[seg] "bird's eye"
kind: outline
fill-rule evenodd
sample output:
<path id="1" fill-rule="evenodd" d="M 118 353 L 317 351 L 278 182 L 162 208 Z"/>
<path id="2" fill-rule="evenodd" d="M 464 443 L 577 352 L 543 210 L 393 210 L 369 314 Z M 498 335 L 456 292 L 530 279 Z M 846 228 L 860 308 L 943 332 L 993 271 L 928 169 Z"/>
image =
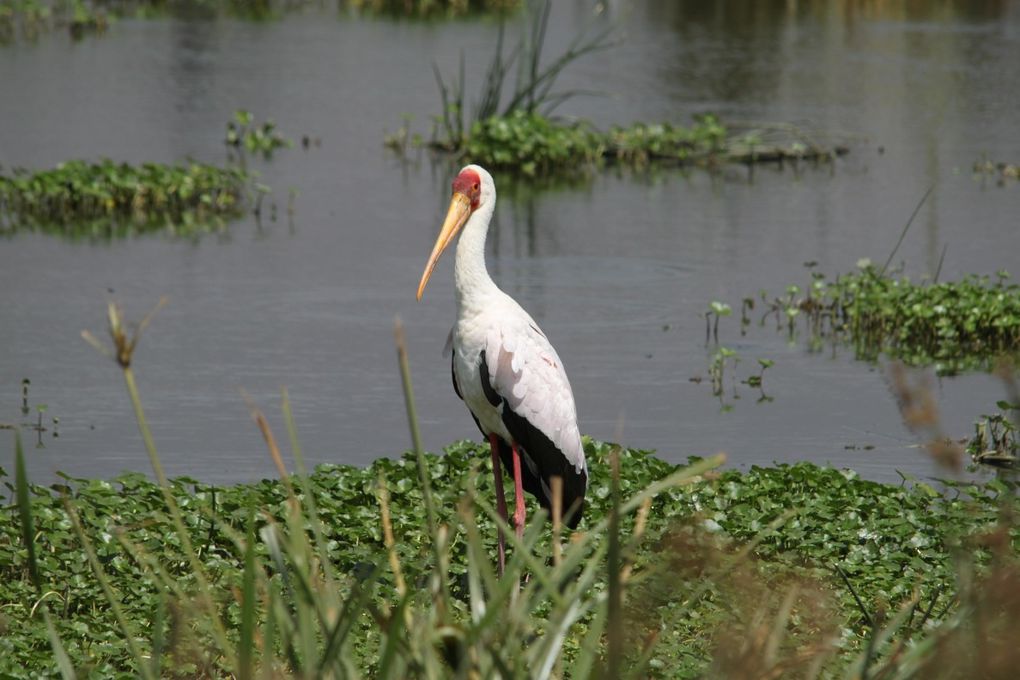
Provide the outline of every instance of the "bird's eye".
<path id="1" fill-rule="evenodd" d="M 480 187 L 481 186 L 477 183 L 476 182 L 473 186 L 473 190 L 475 191 L 479 191 Z"/>

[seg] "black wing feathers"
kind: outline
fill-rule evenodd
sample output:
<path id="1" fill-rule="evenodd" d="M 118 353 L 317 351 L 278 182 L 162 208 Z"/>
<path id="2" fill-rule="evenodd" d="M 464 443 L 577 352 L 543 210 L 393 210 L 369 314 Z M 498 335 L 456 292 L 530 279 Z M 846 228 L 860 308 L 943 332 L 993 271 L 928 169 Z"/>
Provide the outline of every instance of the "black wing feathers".
<path id="1" fill-rule="evenodd" d="M 541 481 L 551 488 L 551 478 L 558 475 L 563 481 L 563 500 L 564 522 L 571 528 L 575 528 L 582 517 L 587 480 L 585 471 L 578 473 L 574 467 L 548 437 L 525 418 L 512 410 L 508 402 L 499 396 L 491 384 L 484 351 L 480 355 L 480 372 L 483 390 L 486 397 L 494 406 L 503 404 L 502 419 L 505 426 L 522 451 L 534 463 L 535 473 L 525 461 L 521 464 L 522 484 L 526 491 L 536 497 L 541 505 L 551 512 L 551 501 Z M 512 474 L 513 466 L 511 446 L 500 439 L 500 458 L 503 464 Z"/>

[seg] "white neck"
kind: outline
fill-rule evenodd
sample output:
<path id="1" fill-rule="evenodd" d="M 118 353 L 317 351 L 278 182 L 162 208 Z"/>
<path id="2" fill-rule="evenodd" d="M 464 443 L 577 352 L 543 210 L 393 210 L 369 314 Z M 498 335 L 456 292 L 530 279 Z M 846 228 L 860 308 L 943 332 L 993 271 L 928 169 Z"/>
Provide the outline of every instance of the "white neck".
<path id="1" fill-rule="evenodd" d="M 485 260 L 485 245 L 489 224 L 493 214 L 495 201 L 491 198 L 473 212 L 463 229 L 457 246 L 454 271 L 456 296 L 458 311 L 468 308 L 478 308 L 484 305 L 484 300 L 500 290 L 488 275 Z"/>

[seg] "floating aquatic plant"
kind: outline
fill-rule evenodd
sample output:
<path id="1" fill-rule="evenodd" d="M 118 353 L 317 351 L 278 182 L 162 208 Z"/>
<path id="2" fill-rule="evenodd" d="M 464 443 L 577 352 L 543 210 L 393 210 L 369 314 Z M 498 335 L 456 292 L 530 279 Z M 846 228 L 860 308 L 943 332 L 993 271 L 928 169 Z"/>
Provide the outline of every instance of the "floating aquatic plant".
<path id="1" fill-rule="evenodd" d="M 558 77 L 569 66 L 587 55 L 616 46 L 615 25 L 592 33 L 582 29 L 562 53 L 551 59 L 542 58 L 552 4 L 548 0 L 529 6 L 530 17 L 514 47 L 505 48 L 505 26 L 500 25 L 480 92 L 470 111 L 466 99 L 465 65 L 462 57 L 457 78 L 444 78 L 437 65 L 434 69 L 441 100 L 441 113 L 436 120 L 429 148 L 454 155 L 460 162 L 475 162 L 491 168 L 516 172 L 529 177 L 581 176 L 607 163 L 642 168 L 652 165 L 709 165 L 732 162 L 755 163 L 830 159 L 848 152 L 847 146 L 827 143 L 818 135 L 788 124 L 725 124 L 713 115 L 697 116 L 690 126 L 670 123 L 637 123 L 602 131 L 585 121 L 561 121 L 550 117 L 553 110 L 573 96 L 599 94 L 587 91 L 555 89 Z M 384 136 L 385 145 L 405 155 L 409 141 L 420 147 L 422 135 L 411 133 L 408 118 L 395 134 Z"/>
<path id="2" fill-rule="evenodd" d="M 967 450 L 972 456 L 975 462 L 1006 467 L 1017 467 L 1020 463 L 1020 429 L 1014 423 L 1011 413 L 1003 412 L 984 416 L 975 423 L 975 435 L 968 441 Z M 1020 413 L 1020 404 L 1013 404 L 999 401 L 999 405 L 1005 412 Z"/>
<path id="3" fill-rule="evenodd" d="M 813 347 L 819 348 L 827 341 L 851 344 L 860 359 L 873 360 L 883 354 L 901 360 L 910 365 L 933 365 L 939 374 L 948 374 L 977 369 L 990 370 L 999 355 L 1020 356 L 1020 285 L 1009 283 L 1009 273 L 1000 270 L 994 277 L 971 275 L 954 282 L 912 282 L 909 278 L 886 275 L 868 261 L 862 261 L 859 270 L 830 280 L 816 271 L 805 293 L 797 286 L 791 286 L 784 297 L 771 297 L 761 294 L 765 309 L 761 322 L 774 315 L 778 325 L 793 333 L 801 322 L 806 329 Z"/>
<path id="4" fill-rule="evenodd" d="M 343 4 L 352 10 L 361 13 L 422 17 L 457 16 L 480 13 L 506 12 L 517 10 L 525 0 L 343 0 Z"/>
<path id="5" fill-rule="evenodd" d="M 278 132 L 275 123 L 272 119 L 266 120 L 260 125 L 255 123 L 253 114 L 245 110 L 237 110 L 234 115 L 234 119 L 227 122 L 227 130 L 224 143 L 228 146 L 254 153 L 259 153 L 269 158 L 276 149 L 293 146 L 293 142 Z"/>
<path id="6" fill-rule="evenodd" d="M 1004 185 L 1007 180 L 1020 180 L 1020 164 L 1016 164 L 1003 162 L 995 162 L 984 160 L 974 164 L 973 169 L 974 173 L 981 175 L 986 175 L 996 177 L 1000 185 Z"/>
<path id="7" fill-rule="evenodd" d="M 51 170 L 32 172 L 21 168 L 0 176 L 0 233 L 11 233 L 20 230 L 39 230 L 75 237 L 116 237 L 146 231 L 168 230 L 174 233 L 197 233 L 222 228 L 224 220 L 238 217 L 243 213 L 249 194 L 259 187 L 252 187 L 252 176 L 238 168 L 224 168 L 192 162 L 179 165 L 148 163 L 137 165 L 104 160 L 99 162 L 68 161 Z"/>
<path id="8" fill-rule="evenodd" d="M 66 29 L 73 39 L 78 40 L 90 33 L 97 34 L 106 31 L 114 17 L 101 0 L 9 0 L 0 4 L 0 44 L 11 42 L 18 37 L 33 39 L 45 32 L 55 29 Z"/>
<path id="9" fill-rule="evenodd" d="M 808 133 L 783 124 L 729 125 L 710 115 L 698 116 L 690 126 L 666 123 L 652 125 L 640 123 L 603 132 L 584 121 L 562 122 L 539 114 L 515 111 L 503 116 L 496 116 L 475 122 L 457 143 L 451 144 L 448 140 L 431 142 L 428 146 L 455 155 L 459 161 L 479 163 L 487 167 L 515 172 L 531 177 L 584 175 L 607 165 L 618 165 L 638 169 L 654 166 L 692 166 L 713 167 L 728 163 L 758 164 L 809 161 L 827 162 L 848 152 L 848 147 L 812 141 Z M 405 154 L 409 138 L 421 145 L 421 136 L 410 135 L 406 123 L 397 133 L 386 138 L 386 145 Z"/>

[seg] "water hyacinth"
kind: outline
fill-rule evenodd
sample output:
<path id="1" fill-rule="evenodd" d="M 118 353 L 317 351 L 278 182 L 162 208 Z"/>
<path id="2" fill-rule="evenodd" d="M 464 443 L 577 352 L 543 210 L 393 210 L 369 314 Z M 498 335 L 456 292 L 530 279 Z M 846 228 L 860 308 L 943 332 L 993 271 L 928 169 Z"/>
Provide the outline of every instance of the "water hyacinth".
<path id="1" fill-rule="evenodd" d="M 1020 599 L 999 596 L 1020 589 L 1015 484 L 998 479 L 983 486 L 947 483 L 949 494 L 921 481 L 898 486 L 863 481 L 855 473 L 806 464 L 717 472 L 724 454 L 675 466 L 650 454 L 585 439 L 591 474 L 589 509 L 579 531 L 565 534 L 554 502 L 551 528 L 540 510 L 519 538 L 493 506 L 484 445 L 461 441 L 439 457 L 418 451 L 364 468 L 332 465 L 306 471 L 286 390 L 281 401 L 295 472 L 291 473 L 265 416 L 251 408 L 280 479 L 224 487 L 165 477 L 133 376 L 132 358 L 137 339 L 116 303 L 107 305 L 112 351 L 90 333 L 82 334 L 120 368 L 158 481 L 133 473 L 109 481 L 66 478 L 50 488 L 30 485 L 16 432 L 14 496 L 0 534 L 0 676 L 19 678 L 41 674 L 161 677 L 350 677 L 396 678 L 483 677 L 779 677 L 806 667 L 805 677 L 913 677 L 919 667 L 933 669 L 922 677 L 960 677 L 960 668 L 1015 668 Z M 498 578 L 494 570 L 496 528 L 505 532 L 512 546 L 505 576 Z M 991 653 L 971 659 L 964 650 L 978 631 Z M 415 419 L 406 354 L 401 361 L 412 431 Z M 940 655 L 959 646 L 964 651 L 941 663 Z"/>
<path id="2" fill-rule="evenodd" d="M 342 3 L 355 12 L 416 17 L 461 16 L 477 13 L 507 12 L 519 9 L 524 0 L 346 0 Z"/>
<path id="3" fill-rule="evenodd" d="M 848 152 L 846 147 L 811 141 L 807 133 L 785 125 L 767 124 L 752 126 L 726 124 L 711 115 L 699 116 L 689 126 L 667 123 L 652 124 L 638 123 L 625 127 L 615 126 L 605 133 L 584 121 L 559 121 L 540 114 L 517 110 L 501 116 L 495 116 L 474 122 L 460 139 L 433 140 L 431 148 L 454 153 L 461 162 L 471 162 L 528 176 L 566 176 L 583 174 L 601 166 L 612 164 L 638 169 L 650 166 L 715 166 L 727 163 L 755 164 L 806 161 L 829 161 Z M 400 152 L 408 132 L 404 129 L 386 142 Z"/>
<path id="4" fill-rule="evenodd" d="M 990 370 L 1000 355 L 1020 356 L 1020 285 L 1008 282 L 1009 274 L 1001 270 L 995 277 L 970 275 L 958 281 L 922 283 L 886 275 L 865 259 L 857 271 L 828 280 L 817 271 L 804 296 L 798 286 L 789 286 L 786 296 L 769 299 L 764 293 L 760 296 L 766 308 L 762 321 L 774 314 L 778 324 L 794 332 L 799 318 L 803 318 L 813 346 L 820 347 L 826 340 L 851 344 L 859 358 L 871 361 L 884 354 L 914 366 L 933 365 L 939 374 L 951 374 L 966 370 Z M 752 297 L 744 301 L 744 321 L 754 303 Z"/>
<path id="5" fill-rule="evenodd" d="M 194 162 L 177 165 L 150 163 L 135 165 L 105 159 L 95 163 L 79 160 L 63 163 L 51 170 L 33 172 L 23 169 L 0 175 L 0 233 L 28 229 L 51 231 L 68 235 L 113 236 L 131 232 L 168 228 L 174 231 L 197 232 L 221 227 L 224 219 L 236 218 L 243 213 L 251 179 L 249 174 L 238 168 L 223 168 Z"/>
<path id="6" fill-rule="evenodd" d="M 422 516 L 424 498 L 415 455 L 379 460 L 366 468 L 329 465 L 290 479 L 218 487 L 182 477 L 167 486 L 207 577 L 194 570 L 179 528 L 168 512 L 163 488 L 139 474 L 126 474 L 112 481 L 67 479 L 53 490 L 33 485 L 0 529 L 0 624 L 8 627 L 0 642 L 0 673 L 21 677 L 25 668 L 55 668 L 44 618 L 28 614 L 36 599 L 33 562 L 62 646 L 74 665 L 105 675 L 172 667 L 187 675 L 229 675 L 230 658 L 289 676 L 322 662 L 347 665 L 347 677 L 448 677 L 457 658 L 450 650 L 484 649 L 481 663 L 506 662 L 504 677 L 536 677 L 530 653 L 553 641 L 557 616 L 567 616 L 574 601 L 591 613 L 576 619 L 562 639 L 561 659 L 573 678 L 605 654 L 606 520 L 614 508 L 610 475 L 612 455 L 620 456 L 619 496 L 635 497 L 683 469 L 643 452 L 590 441 L 586 446 L 593 470 L 592 512 L 584 527 L 588 549 L 567 548 L 562 559 L 584 561 L 559 568 L 545 562 L 551 537 L 540 521 L 529 528 L 526 552 L 515 551 L 510 574 L 532 574 L 516 606 L 493 577 L 495 516 L 490 479 L 476 469 L 485 452 L 479 444 L 462 442 L 426 459 L 442 529 L 431 535 Z M 784 594 L 792 593 L 792 618 L 783 622 L 773 664 L 793 664 L 807 650 L 836 670 L 853 664 L 882 625 L 877 610 L 919 600 L 912 623 L 900 622 L 899 636 L 935 636 L 942 621 L 952 629 L 960 590 L 950 554 L 994 529 L 1000 501 L 1016 510 L 1016 499 L 1006 484 L 962 485 L 945 495 L 924 483 L 900 487 L 862 480 L 853 473 L 803 463 L 691 478 L 686 486 L 665 488 L 637 513 L 620 516 L 627 580 L 622 620 L 625 658 L 655 677 L 703 676 L 707 669 L 737 663 L 737 649 L 755 639 L 756 612 L 778 618 Z M 90 548 L 118 599 L 122 623 L 87 562 Z M 35 560 L 26 553 L 19 514 L 33 519 Z M 438 539 L 447 592 L 436 591 L 434 549 Z M 333 625 L 343 623 L 340 656 L 330 649 Z M 143 651 L 135 657 L 122 627 L 132 630 Z M 216 615 L 229 630 L 225 644 L 211 623 Z M 979 565 L 988 565 L 993 556 L 985 549 L 972 552 Z M 413 665 L 422 660 L 440 664 L 431 674 Z M 1014 528 L 1006 550 L 1016 552 L 1020 535 Z M 571 574 L 562 597 L 556 583 Z M 275 618 L 275 641 L 264 638 Z M 447 609 L 439 620 L 434 597 Z"/>

